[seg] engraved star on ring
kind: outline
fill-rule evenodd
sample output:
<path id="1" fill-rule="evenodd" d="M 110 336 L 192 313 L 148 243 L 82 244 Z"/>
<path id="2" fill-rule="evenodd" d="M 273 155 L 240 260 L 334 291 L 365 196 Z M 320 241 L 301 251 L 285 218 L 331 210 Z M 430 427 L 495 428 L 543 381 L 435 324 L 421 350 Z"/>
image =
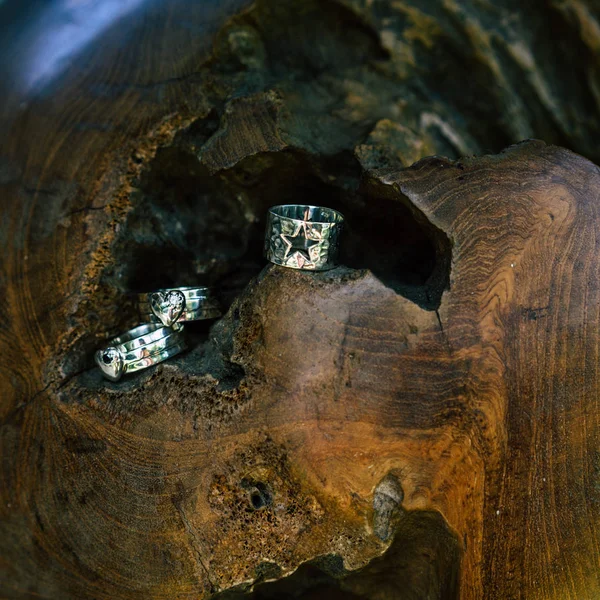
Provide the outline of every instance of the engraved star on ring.
<path id="1" fill-rule="evenodd" d="M 275 264 L 290 268 L 314 271 L 323 271 L 336 267 L 339 249 L 339 239 L 343 226 L 344 216 L 336 210 L 326 207 L 294 204 L 273 206 L 268 210 L 265 237 L 264 253 L 267 259 Z"/>
<path id="2" fill-rule="evenodd" d="M 299 269 L 314 264 L 318 258 L 318 251 L 317 256 L 311 256 L 311 250 L 314 248 L 318 250 L 317 246 L 322 240 L 322 234 L 311 227 L 305 220 L 297 224 L 297 228 L 293 235 L 288 235 L 281 233 L 280 236 L 286 246 L 284 257 L 285 260 L 291 252 L 295 253 Z M 304 219 L 308 219 L 308 210 Z"/>

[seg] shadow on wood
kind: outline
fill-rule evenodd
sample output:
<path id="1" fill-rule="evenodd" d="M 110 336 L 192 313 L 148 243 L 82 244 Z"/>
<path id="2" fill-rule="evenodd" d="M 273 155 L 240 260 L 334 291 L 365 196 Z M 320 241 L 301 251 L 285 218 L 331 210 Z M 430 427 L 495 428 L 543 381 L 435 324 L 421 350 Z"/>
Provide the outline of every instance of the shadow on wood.
<path id="1" fill-rule="evenodd" d="M 454 600 L 459 598 L 460 543 L 449 530 L 443 519 L 438 513 L 425 511 L 412 511 L 404 514 L 397 524 L 394 540 L 384 554 L 357 572 L 348 573 L 344 568 L 342 559 L 337 556 L 321 557 L 301 566 L 292 575 L 271 583 L 258 583 L 251 593 L 243 589 L 227 591 L 214 596 L 214 600 L 241 600 L 248 597 L 254 600 L 281 600 L 285 599 L 318 600 L 358 600 L 363 599 L 384 600 L 404 600 L 422 598 L 437 598 L 441 600 Z M 257 580 L 279 577 L 277 568 L 268 563 L 257 569 Z"/>

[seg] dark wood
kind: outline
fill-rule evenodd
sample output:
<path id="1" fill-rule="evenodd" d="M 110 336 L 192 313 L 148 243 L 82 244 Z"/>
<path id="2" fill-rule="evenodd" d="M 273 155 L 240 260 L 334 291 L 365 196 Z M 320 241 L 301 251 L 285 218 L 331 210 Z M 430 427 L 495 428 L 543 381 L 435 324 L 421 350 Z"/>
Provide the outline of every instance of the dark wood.
<path id="1" fill-rule="evenodd" d="M 0 288 L 0 597 L 49 599 L 286 598 L 592 599 L 600 596 L 599 242 L 598 167 L 570 150 L 532 140 L 480 158 L 460 158 L 536 135 L 598 159 L 598 23 L 592 2 L 544 2 L 527 11 L 433 2 L 427 10 L 408 3 L 317 2 L 193 3 L 174 0 L 154 4 L 126 18 L 76 58 L 61 76 L 39 89 L 11 88 L 1 112 L 0 181 L 2 192 Z M 220 287 L 228 312 L 219 322 L 189 326 L 189 353 L 116 384 L 105 383 L 91 362 L 94 349 L 136 320 L 129 292 L 197 281 Z M 266 207 L 287 201 L 330 205 L 348 217 L 341 268 L 316 275 L 263 265 L 261 247 Z M 9 42 L 18 63 L 26 33 Z"/>

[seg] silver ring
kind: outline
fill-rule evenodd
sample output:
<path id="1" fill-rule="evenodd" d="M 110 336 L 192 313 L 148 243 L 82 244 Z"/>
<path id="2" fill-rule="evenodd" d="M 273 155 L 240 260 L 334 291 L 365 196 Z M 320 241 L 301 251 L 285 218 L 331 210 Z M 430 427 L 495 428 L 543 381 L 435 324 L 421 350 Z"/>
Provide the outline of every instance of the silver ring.
<path id="1" fill-rule="evenodd" d="M 339 239 L 344 219 L 342 214 L 330 208 L 305 205 L 280 205 L 269 208 L 265 238 L 265 256 L 269 261 L 282 266 L 298 269 L 318 271 L 330 269 L 336 266 L 339 249 Z"/>
<path id="2" fill-rule="evenodd" d="M 109 342 L 108 346 L 96 352 L 94 357 L 97 364 L 106 378 L 112 381 L 117 381 L 126 373 L 134 372 L 157 364 L 177 354 L 187 347 L 182 333 L 183 327 L 179 325 L 175 327 L 166 327 L 159 324 L 147 323 L 136 327 Z"/>
<path id="3" fill-rule="evenodd" d="M 176 288 L 161 289 L 148 293 L 138 294 L 138 307 L 140 315 L 142 321 L 157 322 L 169 327 L 176 323 L 194 321 L 218 317 L 222 314 L 217 301 L 210 289 L 205 287 L 180 287 Z"/>

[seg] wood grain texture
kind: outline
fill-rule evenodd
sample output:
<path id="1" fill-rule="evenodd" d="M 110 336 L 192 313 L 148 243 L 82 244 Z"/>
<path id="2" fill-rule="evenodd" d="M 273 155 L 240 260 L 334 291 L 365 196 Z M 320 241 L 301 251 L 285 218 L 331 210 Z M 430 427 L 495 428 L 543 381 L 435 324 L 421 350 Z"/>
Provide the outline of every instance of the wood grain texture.
<path id="1" fill-rule="evenodd" d="M 506 599 L 596 599 L 600 594 L 600 441 L 598 399 L 598 167 L 570 151 L 540 142 L 521 143 L 501 154 L 454 160 L 424 156 L 478 153 L 535 134 L 597 158 L 597 19 L 591 2 L 545 2 L 525 14 L 505 3 L 488 12 L 476 3 L 400 3 L 320 2 L 202 4 L 189 11 L 186 2 L 155 3 L 143 17 L 91 46 L 48 88 L 23 97 L 15 86 L 3 107 L 0 176 L 2 195 L 0 288 L 0 595 L 7 598 L 98 599 L 244 597 Z M 191 352 L 116 385 L 104 383 L 91 364 L 95 347 L 136 320 L 128 291 L 199 281 L 221 286 L 230 309 L 218 324 L 190 328 Z M 308 200 L 342 210 L 348 219 L 342 267 L 325 274 L 302 273 L 264 266 L 260 256 L 265 210 L 270 204 Z M 560 22 L 561 37 L 549 42 Z"/>

